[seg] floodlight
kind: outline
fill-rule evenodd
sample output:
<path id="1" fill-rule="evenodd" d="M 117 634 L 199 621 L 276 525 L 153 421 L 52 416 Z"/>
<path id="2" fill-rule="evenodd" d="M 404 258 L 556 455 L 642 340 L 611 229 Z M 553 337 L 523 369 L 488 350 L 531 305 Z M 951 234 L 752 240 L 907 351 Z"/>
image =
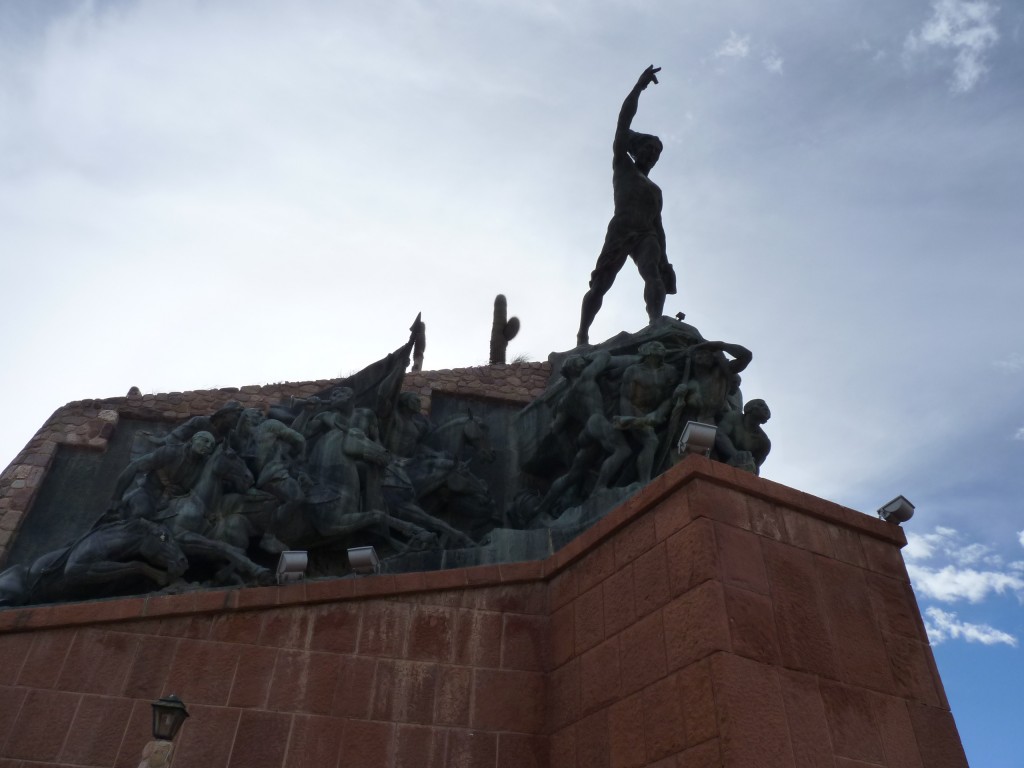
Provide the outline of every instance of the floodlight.
<path id="1" fill-rule="evenodd" d="M 906 522 L 913 516 L 915 507 L 905 496 L 900 495 L 877 510 L 878 517 L 884 521 L 896 524 L 900 524 Z"/>
<path id="2" fill-rule="evenodd" d="M 683 430 L 678 442 L 678 450 L 680 454 L 698 453 L 707 457 L 714 445 L 717 427 L 713 425 L 692 421 L 688 421 Z"/>
<path id="3" fill-rule="evenodd" d="M 281 552 L 278 562 L 276 572 L 278 585 L 299 581 L 305 578 L 305 573 L 308 563 L 308 551 L 296 550 Z"/>
<path id="4" fill-rule="evenodd" d="M 185 705 L 176 695 L 172 694 L 152 703 L 153 716 L 152 733 L 154 739 L 168 741 L 172 741 L 186 718 L 190 716 Z"/>
<path id="5" fill-rule="evenodd" d="M 352 570 L 357 573 L 367 574 L 375 572 L 379 563 L 379 558 L 373 546 L 364 546 L 347 549 L 349 563 Z"/>

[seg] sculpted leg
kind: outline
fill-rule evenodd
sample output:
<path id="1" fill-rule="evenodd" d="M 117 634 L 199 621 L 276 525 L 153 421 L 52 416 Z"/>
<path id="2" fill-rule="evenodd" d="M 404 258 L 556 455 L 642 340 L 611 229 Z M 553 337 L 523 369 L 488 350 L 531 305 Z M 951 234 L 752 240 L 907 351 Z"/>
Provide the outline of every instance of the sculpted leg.
<path id="1" fill-rule="evenodd" d="M 651 323 L 662 316 L 666 297 L 666 290 L 659 267 L 661 259 L 660 249 L 657 243 L 652 237 L 642 243 L 634 257 L 636 264 L 645 284 L 644 295 L 647 312 Z"/>

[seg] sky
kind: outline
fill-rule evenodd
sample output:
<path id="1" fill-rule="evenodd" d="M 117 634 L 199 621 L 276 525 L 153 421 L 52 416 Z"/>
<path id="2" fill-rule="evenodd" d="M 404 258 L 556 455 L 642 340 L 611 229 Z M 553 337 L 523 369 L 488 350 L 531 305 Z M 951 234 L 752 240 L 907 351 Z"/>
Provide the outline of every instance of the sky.
<path id="1" fill-rule="evenodd" d="M 427 323 L 427 370 L 486 363 L 493 298 L 500 291 L 523 326 L 508 352 L 537 360 L 574 346 L 581 299 L 611 212 L 611 142 L 621 101 L 647 65 L 661 66 L 660 82 L 644 91 L 633 128 L 660 136 L 666 148 L 650 176 L 664 190 L 667 249 L 680 285 L 665 314 L 683 311 L 706 338 L 742 344 L 755 354 L 744 376 L 744 395 L 768 400 L 773 446 L 763 476 L 869 513 L 900 493 L 917 505 L 904 552 L 969 760 L 975 768 L 1020 765 L 1024 682 L 1024 327 L 1022 306 L 1024 219 L 1024 6 L 991 0 L 781 0 L 768 4 L 731 0 L 448 0 L 387 2 L 230 0 L 0 0 L 0 323 L 4 347 L 0 394 L 8 405 L 0 442 L 0 466 L 6 466 L 53 411 L 70 401 L 121 395 L 329 378 L 352 373 L 403 343 L 417 311 Z M 594 341 L 646 325 L 641 279 L 628 262 L 590 332 Z"/>

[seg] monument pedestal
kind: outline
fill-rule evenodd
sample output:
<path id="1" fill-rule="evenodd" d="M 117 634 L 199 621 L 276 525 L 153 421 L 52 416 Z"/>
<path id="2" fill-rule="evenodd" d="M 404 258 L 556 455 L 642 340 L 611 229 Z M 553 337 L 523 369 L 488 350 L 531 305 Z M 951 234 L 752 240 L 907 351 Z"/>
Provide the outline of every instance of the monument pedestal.
<path id="1" fill-rule="evenodd" d="M 699 457 L 691 457 L 660 477 L 546 560 L 417 573 L 313 581 L 282 587 L 221 590 L 0 610 L 0 758 L 57 765 L 134 766 L 149 739 L 150 701 L 173 692 L 187 703 L 191 716 L 176 740 L 174 768 L 296 768 L 300 766 L 415 766 L 419 768 L 597 768 L 711 766 L 869 766 L 943 768 L 967 765 L 899 550 L 906 542 L 899 527 Z"/>

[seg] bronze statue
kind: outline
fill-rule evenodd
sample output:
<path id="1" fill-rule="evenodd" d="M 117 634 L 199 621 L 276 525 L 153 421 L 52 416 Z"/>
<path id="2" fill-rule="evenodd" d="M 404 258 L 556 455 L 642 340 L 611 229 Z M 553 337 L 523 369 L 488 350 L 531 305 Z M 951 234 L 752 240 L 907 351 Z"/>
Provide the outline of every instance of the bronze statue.
<path id="1" fill-rule="evenodd" d="M 771 448 L 771 443 L 761 426 L 771 418 L 771 412 L 764 400 L 755 398 L 746 404 L 741 415 L 738 411 L 730 411 L 719 422 L 715 440 L 713 458 L 757 474 Z"/>
<path id="2" fill-rule="evenodd" d="M 604 245 L 590 278 L 589 289 L 583 298 L 577 344 L 584 345 L 589 342 L 589 329 L 603 302 L 603 297 L 610 288 L 628 256 L 634 260 L 645 283 L 644 295 L 648 316 L 651 322 L 662 316 L 666 295 L 676 293 L 676 280 L 674 271 L 667 259 L 664 231 L 661 218 L 663 200 L 660 188 L 647 177 L 659 158 L 663 145 L 658 137 L 633 131 L 630 127 L 637 110 L 640 93 L 651 83 L 658 83 L 656 75 L 661 69 L 649 66 L 642 74 L 624 101 L 619 115 L 613 146 L 613 180 L 614 214 L 608 226 Z"/>
<path id="3" fill-rule="evenodd" d="M 667 351 L 664 345 L 656 340 L 640 345 L 638 351 L 643 360 L 626 369 L 622 379 L 619 410 L 621 414 L 612 420 L 616 428 L 630 431 L 641 444 L 636 461 L 638 482 L 647 483 L 652 479 L 656 452 L 659 444 L 659 437 L 655 429 L 667 420 L 673 405 L 672 395 L 679 377 L 675 368 L 665 362 Z"/>

